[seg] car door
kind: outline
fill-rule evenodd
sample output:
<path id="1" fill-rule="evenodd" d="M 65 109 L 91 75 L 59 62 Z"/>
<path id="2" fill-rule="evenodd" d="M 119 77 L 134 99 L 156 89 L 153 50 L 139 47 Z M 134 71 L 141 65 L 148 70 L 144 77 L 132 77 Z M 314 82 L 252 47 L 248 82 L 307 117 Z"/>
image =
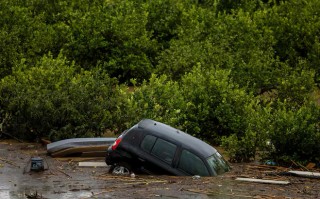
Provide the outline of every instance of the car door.
<path id="1" fill-rule="evenodd" d="M 143 139 L 140 145 L 141 151 L 142 151 L 140 155 L 139 156 L 140 161 L 144 171 L 148 173 L 159 174 L 172 174 L 176 175 L 176 171 L 175 170 L 172 166 L 173 164 L 175 155 L 178 148 L 179 147 L 175 144 L 171 142 L 153 135 L 149 134 L 147 134 Z"/>
<path id="2" fill-rule="evenodd" d="M 182 149 L 180 155 L 179 161 L 177 165 L 177 169 L 183 172 L 187 175 L 193 175 L 206 176 L 210 176 L 210 173 L 204 161 L 197 155 L 186 149 Z"/>

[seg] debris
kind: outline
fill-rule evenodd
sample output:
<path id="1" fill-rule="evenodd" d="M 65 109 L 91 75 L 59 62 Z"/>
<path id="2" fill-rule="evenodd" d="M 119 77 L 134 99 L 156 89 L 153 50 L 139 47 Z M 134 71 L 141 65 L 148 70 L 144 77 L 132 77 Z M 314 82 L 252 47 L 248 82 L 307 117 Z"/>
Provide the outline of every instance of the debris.
<path id="1" fill-rule="evenodd" d="M 208 191 L 207 190 L 195 189 L 184 189 L 185 191 L 189 191 L 190 192 L 204 194 L 208 194 Z"/>
<path id="2" fill-rule="evenodd" d="M 320 178 L 320 173 L 313 172 L 301 171 L 288 171 L 288 173 L 293 174 L 297 176 L 311 178 Z"/>
<path id="3" fill-rule="evenodd" d="M 41 139 L 40 140 L 43 145 L 47 145 L 51 143 L 51 141 L 43 138 Z"/>
<path id="4" fill-rule="evenodd" d="M 311 162 L 307 164 L 306 168 L 308 169 L 312 169 L 317 165 L 315 163 L 311 163 Z"/>
<path id="5" fill-rule="evenodd" d="M 130 178 L 135 178 L 135 174 L 133 173 L 132 172 L 130 176 L 132 177 Z"/>
<path id="6" fill-rule="evenodd" d="M 101 175 L 95 178 L 105 180 L 114 180 L 121 181 L 123 185 L 124 184 L 130 184 L 134 183 L 134 184 L 138 183 L 147 185 L 152 184 L 167 184 L 168 182 L 168 180 L 159 178 L 141 178 L 135 177 L 134 179 L 130 177 L 122 176 L 119 178 L 118 176 L 108 175 Z"/>
<path id="7" fill-rule="evenodd" d="M 79 162 L 88 161 L 99 160 L 103 160 L 106 158 L 104 157 L 64 157 L 60 158 L 54 158 L 56 161 L 61 162 L 59 161 L 64 162 Z"/>
<path id="8" fill-rule="evenodd" d="M 33 157 L 35 158 L 31 158 L 31 166 L 30 170 L 33 171 L 43 171 L 44 169 L 44 163 L 42 158 L 38 157 Z"/>
<path id="9" fill-rule="evenodd" d="M 27 163 L 24 168 L 23 173 L 24 174 L 28 172 L 33 171 L 37 172 L 47 170 L 49 169 L 49 166 L 45 158 L 45 162 L 44 159 L 40 157 L 31 157 Z"/>
<path id="10" fill-rule="evenodd" d="M 80 154 L 83 156 L 88 156 L 101 157 L 105 157 L 108 146 L 109 145 L 104 145 L 100 146 L 82 146 L 70 148 L 65 149 L 52 153 L 51 154 L 52 157 L 63 157 L 67 156 Z"/>
<path id="11" fill-rule="evenodd" d="M 29 199 L 45 199 L 43 196 L 38 194 L 37 191 L 35 193 L 27 194 L 24 195 Z"/>
<path id="12" fill-rule="evenodd" d="M 79 167 L 107 167 L 108 165 L 104 162 L 79 162 Z"/>
<path id="13" fill-rule="evenodd" d="M 279 166 L 265 165 L 248 165 L 249 169 L 255 169 L 264 170 L 268 169 L 273 170 L 288 170 L 286 169 L 288 168 Z"/>
<path id="14" fill-rule="evenodd" d="M 275 162 L 271 160 L 268 160 L 264 163 L 267 165 L 276 166 L 276 162 Z"/>
<path id="15" fill-rule="evenodd" d="M 287 171 L 273 172 L 274 171 L 270 172 L 266 171 L 264 172 L 266 176 L 291 176 L 293 175 L 287 172 Z"/>
<path id="16" fill-rule="evenodd" d="M 0 130 L 0 135 L 3 134 L 16 140 L 21 143 L 23 143 L 23 141 L 19 139 L 8 133 L 4 132 Z"/>
<path id="17" fill-rule="evenodd" d="M 87 146 L 85 147 L 92 146 L 107 146 L 113 144 L 116 139 L 117 138 L 74 138 L 72 139 L 68 139 L 62 140 L 48 144 L 47 147 L 47 151 L 49 154 L 62 150 L 77 147 L 82 147 Z"/>
<path id="18" fill-rule="evenodd" d="M 0 158 L 0 160 L 13 166 L 20 168 L 20 166 L 19 166 L 13 162 L 3 158 Z"/>
<path id="19" fill-rule="evenodd" d="M 115 138 L 73 138 L 75 139 L 70 139 L 62 140 L 55 142 L 47 144 L 47 153 L 53 157 L 79 156 L 94 157 L 105 157 L 108 146 L 112 144 L 115 140 Z"/>
<path id="20" fill-rule="evenodd" d="M 250 178 L 237 178 L 234 180 L 242 181 L 253 182 L 262 183 L 273 184 L 277 184 L 286 185 L 291 183 L 289 181 L 285 181 L 271 180 L 256 179 Z"/>
<path id="21" fill-rule="evenodd" d="M 278 199 L 284 199 L 291 198 L 291 197 L 270 195 L 262 194 L 263 195 L 259 195 L 261 194 L 253 196 L 247 195 L 238 194 L 232 193 L 229 194 L 224 192 L 210 192 L 206 195 L 216 197 L 217 195 L 224 196 L 226 196 L 223 198 L 246 198 L 263 199 L 269 199 L 273 198 Z"/>
<path id="22" fill-rule="evenodd" d="M 73 177 L 63 171 L 58 169 L 55 169 L 58 171 L 62 173 L 68 177 L 71 178 Z"/>
<path id="23" fill-rule="evenodd" d="M 303 168 L 303 169 L 308 171 L 309 169 L 302 165 L 298 162 L 296 162 L 292 160 L 290 161 L 295 165 L 300 167 Z"/>
<path id="24" fill-rule="evenodd" d="M 108 193 L 110 193 L 110 191 L 101 191 L 103 192 L 99 192 L 97 193 L 91 192 L 91 196 L 83 198 L 84 199 L 86 199 L 89 198 L 87 199 L 92 198 L 99 198 L 96 196 Z"/>
<path id="25" fill-rule="evenodd" d="M 195 180 L 197 179 L 200 179 L 200 176 L 199 175 L 195 175 L 191 178 Z"/>

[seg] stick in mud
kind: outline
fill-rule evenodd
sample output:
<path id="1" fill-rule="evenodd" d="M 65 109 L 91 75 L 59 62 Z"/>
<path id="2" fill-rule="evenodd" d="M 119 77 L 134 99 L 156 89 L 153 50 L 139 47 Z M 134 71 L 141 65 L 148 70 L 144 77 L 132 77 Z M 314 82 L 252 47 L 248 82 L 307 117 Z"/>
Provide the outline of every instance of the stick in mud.
<path id="1" fill-rule="evenodd" d="M 0 160 L 13 166 L 20 168 L 20 166 L 19 166 L 13 162 L 3 158 L 0 158 Z"/>

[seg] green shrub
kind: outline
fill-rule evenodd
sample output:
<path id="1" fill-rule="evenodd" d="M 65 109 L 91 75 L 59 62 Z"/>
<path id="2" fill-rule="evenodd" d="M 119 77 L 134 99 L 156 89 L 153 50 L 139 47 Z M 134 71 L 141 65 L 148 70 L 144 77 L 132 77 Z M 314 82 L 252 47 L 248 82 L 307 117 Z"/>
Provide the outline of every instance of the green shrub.
<path id="1" fill-rule="evenodd" d="M 231 15 L 216 15 L 212 10 L 203 8 L 190 9 L 188 13 L 183 13 L 181 17 L 181 24 L 178 29 L 179 39 L 172 40 L 169 48 L 161 52 L 159 59 L 159 63 L 156 69 L 158 72 L 166 74 L 174 79 L 179 79 L 187 72 L 191 71 L 194 65 L 200 63 L 202 67 L 209 69 L 215 68 L 226 69 L 230 71 L 230 76 L 236 84 L 241 87 L 245 87 L 250 91 L 259 92 L 259 89 L 269 89 L 275 86 L 277 77 L 281 75 L 280 69 L 276 67 L 277 60 L 274 56 L 274 51 L 273 46 L 276 42 L 272 32 L 269 27 L 263 24 L 266 14 L 265 12 L 258 12 L 251 14 L 240 10 Z"/>
<path id="2" fill-rule="evenodd" d="M 241 135 L 245 132 L 247 112 L 242 108 L 250 103 L 252 96 L 247 94 L 244 89 L 240 89 L 233 83 L 229 77 L 229 72 L 225 70 L 208 70 L 204 69 L 199 65 L 194 68 L 193 71 L 185 75 L 180 83 L 170 80 L 164 75 L 158 77 L 154 75 L 150 78 L 149 82 L 145 82 L 129 94 L 128 103 L 128 108 L 124 113 L 129 122 L 127 126 L 132 125 L 143 118 L 148 118 L 155 119 L 176 127 L 190 134 L 213 144 L 220 143 L 221 136 L 235 133 Z"/>
<path id="3" fill-rule="evenodd" d="M 257 157 L 262 160 L 266 159 L 275 161 L 279 164 L 291 164 L 291 161 L 296 161 L 305 163 L 310 162 L 318 162 L 320 158 L 318 151 L 320 150 L 320 131 L 319 124 L 320 108 L 313 103 L 315 102 L 307 103 L 298 108 L 291 106 L 290 103 L 282 102 L 278 102 L 276 106 L 272 105 L 264 107 L 257 107 L 251 110 L 251 114 L 247 118 L 245 132 L 243 135 L 233 134 L 231 136 L 222 138 L 222 144 L 225 148 L 231 160 L 237 162 L 254 160 Z"/>
<path id="4" fill-rule="evenodd" d="M 71 6 L 71 10 L 67 10 L 65 14 L 71 19 L 67 22 L 64 22 L 71 31 L 71 33 L 63 48 L 69 59 L 73 60 L 82 67 L 89 70 L 97 66 L 109 74 L 109 76 L 118 78 L 119 81 L 128 83 L 131 78 L 137 78 L 141 83 L 143 79 L 148 79 L 152 71 L 151 56 L 156 49 L 156 45 L 155 41 L 151 39 L 151 33 L 146 30 L 147 18 L 147 11 L 143 4 L 132 1 L 122 1 L 117 0 L 113 1 L 101 1 L 92 5 L 84 0 L 80 5 L 75 5 Z"/>
<path id="5" fill-rule="evenodd" d="M 261 106 L 261 102 L 257 99 L 248 104 L 243 106 L 246 114 L 246 118 L 244 118 L 244 134 L 237 134 L 235 133 L 229 136 L 222 137 L 222 145 L 226 151 L 231 162 L 246 162 L 254 160 L 259 156 L 258 158 L 264 157 L 269 145 L 268 144 L 270 141 L 268 136 L 271 130 L 270 126 L 271 122 L 270 118 L 271 106 Z"/>
<path id="6" fill-rule="evenodd" d="M 316 0 L 310 0 L 306 1 L 302 0 L 293 0 L 289 1 L 284 1 L 271 9 L 265 10 L 266 16 L 262 22 L 263 26 L 267 26 L 273 33 L 276 42 L 273 47 L 274 51 L 274 56 L 278 58 L 281 62 L 286 63 L 292 68 L 300 68 L 301 60 L 305 63 L 304 69 L 314 69 L 317 75 L 315 78 L 318 82 L 320 71 L 318 65 L 320 56 L 319 55 L 319 43 L 320 17 L 316 8 L 320 8 L 320 1 Z"/>
<path id="7" fill-rule="evenodd" d="M 272 159 L 276 160 L 280 162 L 290 162 L 290 160 L 299 161 L 320 161 L 320 155 L 319 153 L 320 149 L 320 130 L 319 126 L 320 108 L 312 102 L 310 103 L 306 103 L 299 108 L 289 106 L 285 103 L 279 104 L 279 108 L 273 112 L 270 125 L 270 131 L 269 136 L 271 143 L 273 146 L 273 150 L 269 150 L 268 157 Z"/>
<path id="8" fill-rule="evenodd" d="M 25 2 L 14 0 L 4 0 L 0 2 L 0 69 L 0 76 L 1 78 L 12 73 L 12 68 L 18 64 L 22 58 L 25 58 L 25 65 L 33 66 L 42 56 L 50 51 L 54 52 L 57 56 L 60 50 L 61 44 L 57 43 L 55 39 L 60 32 L 57 32 L 51 24 L 47 24 L 46 18 L 43 10 L 38 12 L 33 9 L 31 5 L 35 4 L 36 0 Z M 60 38 L 66 35 L 59 35 Z"/>
<path id="9" fill-rule="evenodd" d="M 246 93 L 244 89 L 239 88 L 235 83 L 233 83 L 228 70 L 215 69 L 209 70 L 198 65 L 193 70 L 193 71 L 185 75 L 182 79 L 182 89 L 183 95 L 186 101 L 185 114 L 185 128 L 194 135 L 213 143 L 218 144 L 221 136 L 226 135 L 230 135 L 234 133 L 239 134 L 243 134 L 245 127 L 245 119 L 247 116 L 243 107 L 250 102 L 253 96 Z"/>
<path id="10" fill-rule="evenodd" d="M 278 80 L 277 91 L 277 98 L 282 102 L 286 101 L 288 105 L 299 108 L 307 101 L 310 100 L 311 95 L 310 94 L 314 91 L 316 83 L 314 78 L 315 74 L 314 70 L 310 69 L 311 70 L 306 70 L 306 63 L 300 60 L 299 67 L 293 69 L 287 66 L 283 65 L 284 72 L 281 78 L 279 76 Z"/>
<path id="11" fill-rule="evenodd" d="M 128 101 L 128 109 L 124 111 L 124 115 L 127 117 L 130 122 L 128 126 L 132 125 L 140 120 L 144 118 L 148 118 L 160 121 L 176 127 L 182 130 L 183 126 L 180 122 L 184 120 L 184 114 L 182 109 L 185 107 L 185 102 L 179 85 L 177 82 L 169 80 L 165 75 L 157 77 L 154 73 L 149 80 L 149 82 L 145 81 L 143 83 L 141 86 L 135 88 L 134 92 L 129 94 Z"/>
<path id="12" fill-rule="evenodd" d="M 0 101 L 2 109 L 7 113 L 11 115 L 11 119 L 6 129 L 13 135 L 19 137 L 32 140 L 38 137 L 49 136 L 53 139 L 59 139 L 71 137 L 99 136 L 108 128 L 112 129 L 119 119 L 115 117 L 119 111 L 118 107 L 123 101 L 117 85 L 117 81 L 98 71 L 87 71 L 79 70 L 74 64 L 70 63 L 60 54 L 55 60 L 52 56 L 44 56 L 36 66 L 28 69 L 23 63 L 13 71 L 13 74 L 1 80 L 0 89 Z"/>

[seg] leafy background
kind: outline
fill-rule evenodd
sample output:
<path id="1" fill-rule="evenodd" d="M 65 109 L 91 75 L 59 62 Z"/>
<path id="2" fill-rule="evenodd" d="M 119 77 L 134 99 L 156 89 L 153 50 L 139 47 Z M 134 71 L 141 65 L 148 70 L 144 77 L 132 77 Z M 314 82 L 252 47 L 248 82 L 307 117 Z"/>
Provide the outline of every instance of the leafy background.
<path id="1" fill-rule="evenodd" d="M 320 26 L 320 0 L 160 0 L 156 1 L 134 0 L 97 0 L 93 1 L 75 0 L 31 0 L 26 2 L 17 0 L 1 0 L 0 6 L 0 100 L 1 130 L 15 137 L 31 140 L 47 137 L 53 140 L 76 137 L 104 136 L 107 131 L 117 134 L 144 118 L 151 118 L 178 128 L 213 145 L 222 145 L 228 153 L 231 161 L 251 161 L 257 156 L 285 163 L 292 160 L 303 162 L 320 160 L 319 100 Z"/>

